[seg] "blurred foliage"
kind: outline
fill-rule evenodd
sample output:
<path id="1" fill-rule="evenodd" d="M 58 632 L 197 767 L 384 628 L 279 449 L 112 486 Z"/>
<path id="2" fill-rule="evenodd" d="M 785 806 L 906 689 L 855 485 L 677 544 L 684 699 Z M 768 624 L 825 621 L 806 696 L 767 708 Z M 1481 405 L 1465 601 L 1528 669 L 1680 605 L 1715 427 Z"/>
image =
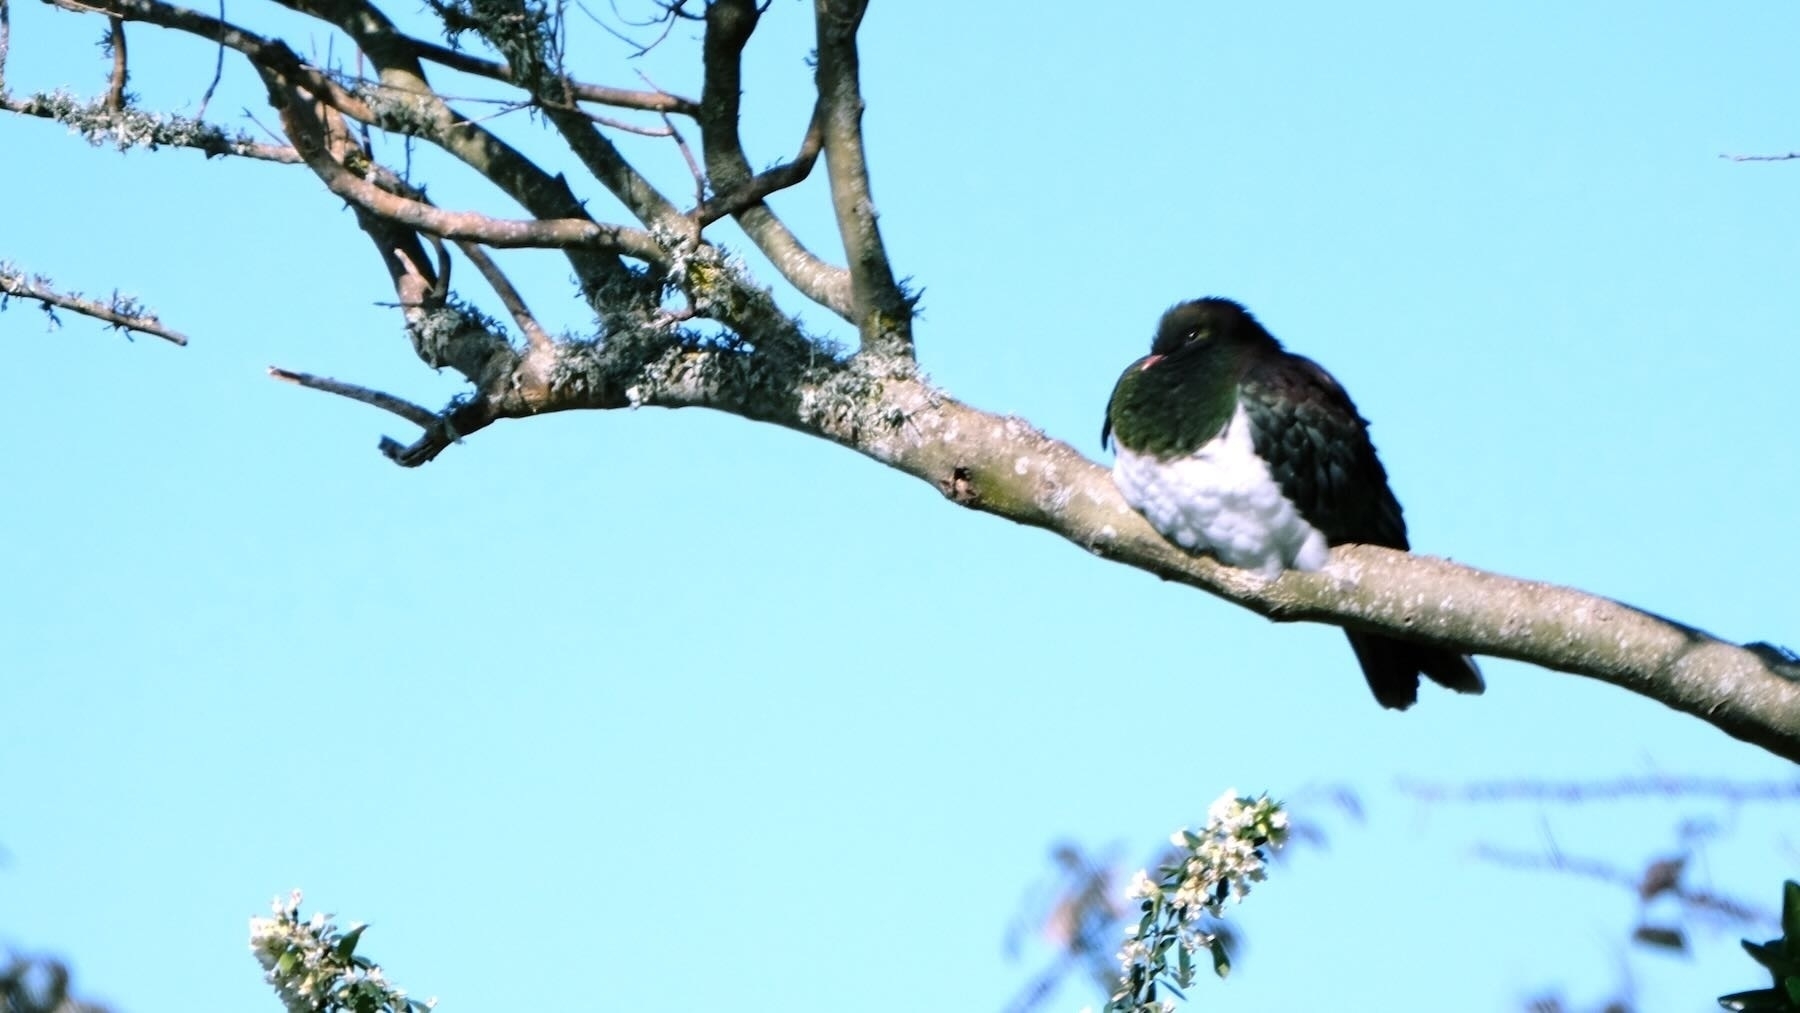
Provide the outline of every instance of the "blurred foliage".
<path id="1" fill-rule="evenodd" d="M 1764 967 L 1772 976 L 1772 985 L 1767 988 L 1739 992 L 1721 997 L 1719 1003 L 1725 1009 L 1750 1013 L 1800 1013 L 1800 882 L 1789 880 L 1784 885 L 1781 921 L 1782 936 L 1760 944 L 1745 939 L 1742 944 L 1751 957 Z"/>
<path id="2" fill-rule="evenodd" d="M 51 958 L 33 958 L 10 954 L 0 966 L 0 1013 L 111 1013 L 107 1006 L 78 999 L 70 994 L 71 974 L 66 964 Z"/>

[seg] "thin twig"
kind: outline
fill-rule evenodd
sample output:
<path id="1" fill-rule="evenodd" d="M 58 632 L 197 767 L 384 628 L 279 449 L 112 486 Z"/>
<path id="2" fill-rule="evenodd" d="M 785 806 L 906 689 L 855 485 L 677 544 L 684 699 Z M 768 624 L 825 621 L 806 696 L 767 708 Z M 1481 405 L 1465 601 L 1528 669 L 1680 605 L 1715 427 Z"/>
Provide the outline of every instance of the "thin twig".
<path id="1" fill-rule="evenodd" d="M 115 296 L 109 304 L 72 294 L 64 294 L 51 289 L 44 279 L 28 277 L 23 274 L 0 269 L 0 306 L 5 298 L 16 297 L 37 301 L 48 307 L 64 309 L 105 322 L 116 328 L 147 334 L 184 346 L 189 342 L 185 335 L 166 326 L 152 313 L 137 311 L 134 304 Z"/>
<path id="2" fill-rule="evenodd" d="M 213 77 L 203 95 L 195 115 L 195 119 L 203 119 L 208 105 L 221 81 L 226 47 L 221 39 L 216 52 L 216 57 Z M 220 0 L 219 7 L 219 21 L 224 24 L 226 17 L 225 0 Z"/>
<path id="3" fill-rule="evenodd" d="M 450 239 L 468 239 L 503 248 L 534 247 L 565 248 L 576 247 L 616 251 L 654 262 L 666 255 L 657 241 L 648 231 L 576 218 L 511 220 L 494 218 L 474 212 L 449 211 L 387 192 L 361 178 L 334 159 L 324 146 L 324 129 L 307 102 L 277 70 L 259 64 L 258 69 L 266 81 L 286 92 L 281 112 L 283 122 L 305 161 L 333 193 L 375 214 L 414 229 Z"/>
<path id="4" fill-rule="evenodd" d="M 503 272 L 478 243 L 459 241 L 457 247 L 474 265 L 495 292 L 523 332 L 533 349 L 549 351 L 555 344 L 528 308 L 520 295 Z"/>
<path id="5" fill-rule="evenodd" d="M 1743 781 L 1721 778 L 1681 777 L 1649 775 L 1590 782 L 1556 782 L 1529 780 L 1443 784 L 1402 779 L 1396 783 L 1400 791 L 1428 803 L 1462 802 L 1479 803 L 1514 801 L 1553 802 L 1575 804 L 1649 796 L 1676 797 L 1703 796 L 1739 804 L 1750 802 L 1780 802 L 1800 800 L 1800 781 Z"/>
<path id="6" fill-rule="evenodd" d="M 1645 880 L 1603 860 L 1555 853 L 1543 854 L 1505 849 L 1484 844 L 1476 846 L 1472 854 L 1479 860 L 1513 869 L 1556 872 L 1609 883 L 1639 894 Z M 1772 925 L 1776 919 L 1772 912 L 1723 895 L 1703 890 L 1690 890 L 1677 884 L 1662 882 L 1657 892 L 1672 894 L 1685 907 L 1710 913 L 1735 923 L 1747 925 Z"/>
<path id="7" fill-rule="evenodd" d="M 596 85 L 577 81 L 567 81 L 566 87 L 571 99 L 604 105 L 655 112 L 666 112 L 692 116 L 698 113 L 699 104 L 693 100 L 667 93 L 647 92 Z M 437 44 L 407 37 L 403 40 L 422 59 L 460 71 L 508 83 L 514 83 L 510 68 L 499 62 L 487 60 Z"/>
<path id="8" fill-rule="evenodd" d="M 706 176 L 685 139 L 668 115 L 664 114 L 662 119 L 669 133 L 673 138 L 691 173 L 695 186 L 696 209 L 705 203 L 707 186 Z"/>
<path id="9" fill-rule="evenodd" d="M 345 397 L 391 412 L 425 429 L 433 428 L 439 421 L 437 414 L 417 404 L 384 392 L 337 380 L 270 366 L 267 373 L 276 380 Z"/>
<path id="10" fill-rule="evenodd" d="M 634 59 L 645 55 L 667 38 L 679 17 L 692 17 L 681 10 L 686 0 L 662 6 L 666 14 L 662 17 L 643 22 L 633 22 L 619 13 L 615 0 L 608 0 L 615 16 L 630 27 L 647 27 L 659 23 L 663 25 L 661 32 L 650 43 L 640 44 L 622 32 L 613 28 L 597 16 L 578 0 L 574 0 L 577 7 L 606 32 L 635 49 L 628 58 Z"/>
<path id="11" fill-rule="evenodd" d="M 598 124 L 638 135 L 650 137 L 667 137 L 671 135 L 672 128 L 647 127 L 600 115 L 577 106 L 573 109 Z M 663 119 L 667 120 L 666 113 Z"/>
<path id="12" fill-rule="evenodd" d="M 1800 152 L 1790 152 L 1781 154 L 1765 155 L 1721 154 L 1719 158 L 1736 162 L 1770 162 L 1794 160 L 1800 160 Z"/>
<path id="13" fill-rule="evenodd" d="M 773 193 L 797 185 L 809 176 L 822 150 L 823 137 L 816 109 L 799 151 L 793 160 L 761 172 L 730 193 L 718 195 L 713 201 L 695 209 L 703 226 L 724 217 L 736 214 L 761 202 Z"/>
<path id="14" fill-rule="evenodd" d="M 126 87 L 128 74 L 127 65 L 127 47 L 123 19 L 116 15 L 109 18 L 109 42 L 113 63 L 109 88 L 106 101 L 106 107 L 109 111 L 118 112 L 124 108 Z"/>

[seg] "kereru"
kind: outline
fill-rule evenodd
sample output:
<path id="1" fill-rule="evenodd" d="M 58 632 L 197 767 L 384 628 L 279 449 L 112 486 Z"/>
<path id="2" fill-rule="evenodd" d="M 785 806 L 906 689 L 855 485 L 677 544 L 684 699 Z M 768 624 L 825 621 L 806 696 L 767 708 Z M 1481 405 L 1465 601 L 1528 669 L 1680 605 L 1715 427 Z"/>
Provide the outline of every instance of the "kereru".
<path id="1" fill-rule="evenodd" d="M 1219 297 L 1178 303 L 1163 315 L 1150 354 L 1131 364 L 1120 377 L 1109 403 L 1101 440 L 1115 445 L 1114 481 L 1126 500 L 1166 538 L 1188 552 L 1212 554 L 1221 562 L 1274 578 L 1284 569 L 1314 570 L 1325 565 L 1329 546 L 1352 542 L 1408 550 L 1404 519 L 1361 417 L 1342 387 L 1317 363 L 1289 352 L 1239 304 Z M 1461 693 L 1480 693 L 1485 686 L 1478 668 L 1466 655 L 1369 633 L 1346 631 L 1375 698 L 1386 708 L 1404 709 L 1416 701 L 1420 674 Z"/>

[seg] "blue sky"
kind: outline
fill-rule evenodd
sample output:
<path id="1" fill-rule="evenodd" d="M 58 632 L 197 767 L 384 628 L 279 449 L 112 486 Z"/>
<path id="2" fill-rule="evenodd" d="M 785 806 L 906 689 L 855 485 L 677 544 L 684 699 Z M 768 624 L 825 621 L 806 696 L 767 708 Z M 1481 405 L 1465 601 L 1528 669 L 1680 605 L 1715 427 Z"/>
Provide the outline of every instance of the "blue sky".
<path id="1" fill-rule="evenodd" d="M 1598 779 L 1654 772 L 1793 779 L 1792 766 L 1608 685 L 1494 660 L 1478 700 L 1433 691 L 1404 716 L 1375 707 L 1337 630 L 1277 625 L 944 501 L 934 490 L 815 440 L 698 411 L 566 415 L 494 426 L 417 472 L 393 468 L 373 448 L 405 425 L 361 406 L 267 381 L 266 365 L 322 372 L 437 404 L 457 389 L 410 355 L 377 263 L 349 213 L 300 168 L 90 148 L 54 124 L 4 121 L 5 254 L 71 288 L 133 291 L 195 340 L 182 350 L 14 305 L 0 323 L 13 362 L 12 423 L 0 430 L 1 708 L 7 801 L 0 822 L 0 941 L 70 958 L 83 991 L 129 1012 L 275 1007 L 246 948 L 246 919 L 296 885 L 314 906 L 374 924 L 363 945 L 405 985 L 454 1011 L 549 1006 L 998 1010 L 1037 967 L 1002 957 L 1000 936 L 1059 838 L 1146 855 L 1227 786 L 1285 796 L 1344 782 L 1368 803 L 1362 826 L 1322 808 L 1332 846 L 1298 853 L 1243 909 L 1251 949 L 1230 981 L 1200 988 L 1195 1008 L 1507 1009 L 1555 987 L 1591 1005 L 1630 975 L 1643 1010 L 1703 1010 L 1718 993 L 1759 984 L 1732 931 L 1697 931 L 1691 960 L 1629 951 L 1635 902 L 1618 890 L 1479 863 L 1476 844 L 1609 857 L 1628 870 L 1676 848 L 1683 819 L 1713 821 L 1695 882 L 1770 906 L 1800 860 L 1793 806 L 1422 807 L 1395 780 Z M 1024 417 L 1095 456 L 1106 393 L 1170 302 L 1209 293 L 1242 299 L 1292 348 L 1326 363 L 1367 414 L 1421 551 L 1614 596 L 1736 639 L 1797 642 L 1793 378 L 1800 369 L 1800 166 L 1727 163 L 1718 154 L 1800 148 L 1800 8 L 1771 2 L 1705 10 L 1658 5 L 1186 6 L 1113 17 L 1070 5 L 887 3 L 868 16 L 863 61 L 874 190 L 896 269 L 925 288 L 921 364 L 959 398 Z M 787 157 L 805 124 L 810 5 L 777 0 L 750 52 L 746 133 L 758 164 Z M 10 86 L 101 90 L 100 21 L 15 4 Z M 209 49 L 137 30 L 134 85 L 153 106 L 191 110 L 212 71 Z M 553 254 L 504 257 L 534 308 L 560 328 L 584 324 Z M 821 179 L 775 202 L 818 250 L 834 250 Z M 694 43 L 685 27 L 641 64 L 664 87 L 694 91 Z M 577 28 L 595 78 L 629 85 L 634 69 L 592 29 Z M 213 116 L 261 105 L 249 71 L 231 63 Z M 676 193 L 686 172 L 665 141 L 627 142 Z M 468 180 L 441 173 L 434 199 L 513 213 Z M 547 155 L 545 132 L 517 115 L 494 126 Z M 294 20 L 234 6 L 232 16 L 273 31 Z M 1093 999 L 1070 987 L 1048 1008 L 1073 1010 Z"/>

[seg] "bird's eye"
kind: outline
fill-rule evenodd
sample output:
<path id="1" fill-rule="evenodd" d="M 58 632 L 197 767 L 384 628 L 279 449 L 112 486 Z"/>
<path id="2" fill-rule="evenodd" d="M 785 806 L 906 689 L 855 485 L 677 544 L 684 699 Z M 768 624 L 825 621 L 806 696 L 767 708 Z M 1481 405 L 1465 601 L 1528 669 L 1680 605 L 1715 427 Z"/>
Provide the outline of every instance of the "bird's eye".
<path id="1" fill-rule="evenodd" d="M 1188 337 L 1188 341 L 1198 341 L 1206 339 L 1210 336 L 1210 328 L 1200 327 L 1189 332 Z"/>

